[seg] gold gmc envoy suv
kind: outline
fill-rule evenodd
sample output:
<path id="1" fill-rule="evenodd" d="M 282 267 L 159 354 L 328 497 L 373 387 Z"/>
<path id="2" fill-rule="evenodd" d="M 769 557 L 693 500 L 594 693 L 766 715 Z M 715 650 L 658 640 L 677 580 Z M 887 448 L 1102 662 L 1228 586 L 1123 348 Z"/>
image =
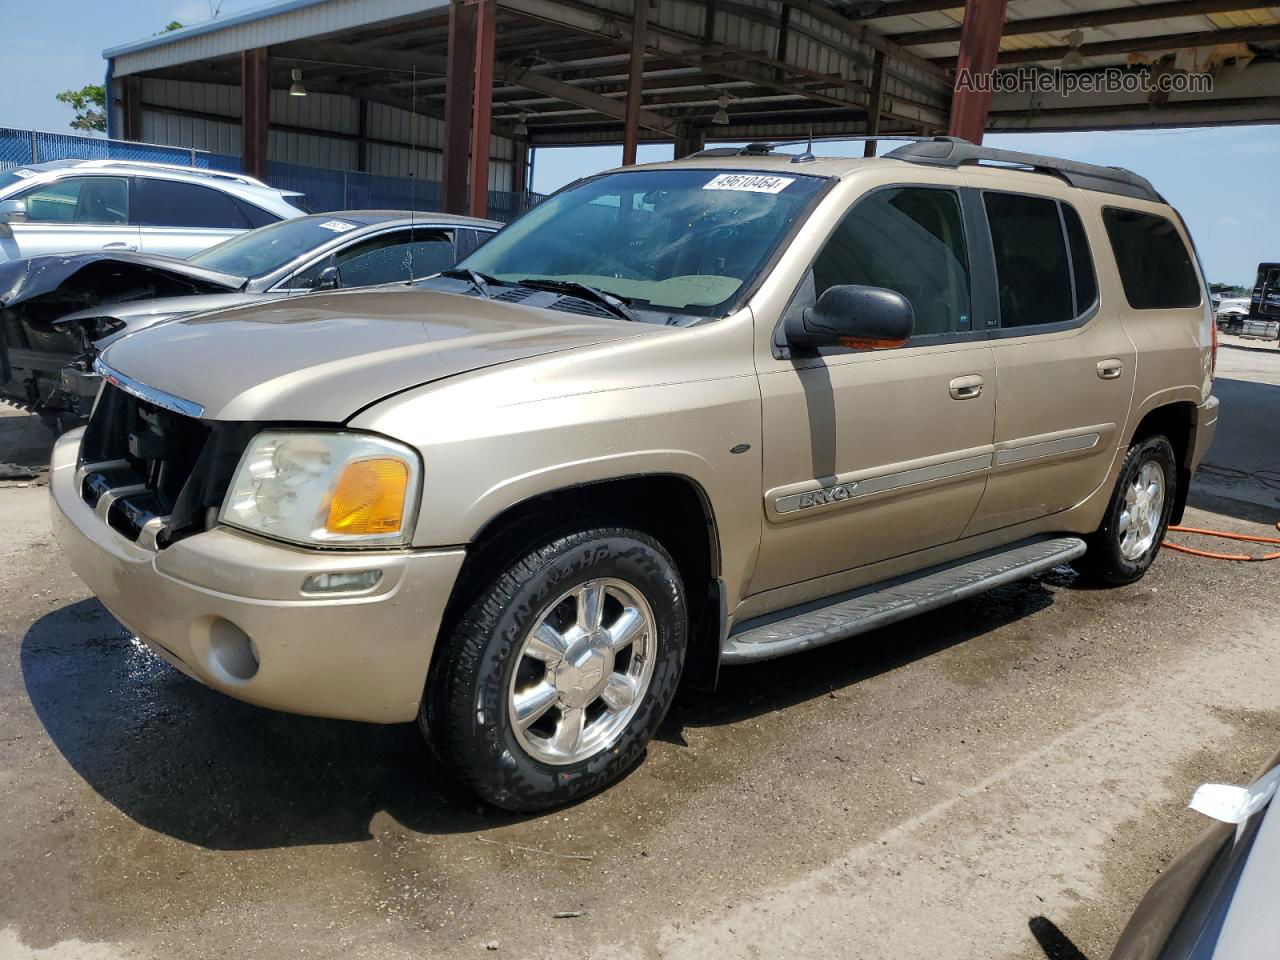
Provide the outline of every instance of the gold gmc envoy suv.
<path id="1" fill-rule="evenodd" d="M 1144 179 L 1129 172 L 935 138 L 910 142 L 877 159 L 820 159 L 752 144 L 582 179 L 531 210 L 454 269 L 415 285 L 310 295 L 174 320 L 112 343 L 97 361 L 104 382 L 88 425 L 57 442 L 51 483 L 58 539 L 75 570 L 123 625 L 180 672 L 236 698 L 284 711 L 383 723 L 418 721 L 438 754 L 486 800 L 514 811 L 553 807 L 605 786 L 637 763 L 682 682 L 711 688 L 720 668 L 824 645 L 1067 562 L 1104 584 L 1131 583 L 1150 566 L 1215 428 L 1213 320 L 1185 224 Z"/>

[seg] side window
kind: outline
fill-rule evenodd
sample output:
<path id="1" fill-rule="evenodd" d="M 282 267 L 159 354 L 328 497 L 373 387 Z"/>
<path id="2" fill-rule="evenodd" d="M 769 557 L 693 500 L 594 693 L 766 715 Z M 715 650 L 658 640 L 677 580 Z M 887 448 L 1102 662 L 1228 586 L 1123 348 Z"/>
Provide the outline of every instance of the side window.
<path id="1" fill-rule="evenodd" d="M 986 191 L 984 201 L 991 232 L 996 265 L 1001 327 L 1019 327 L 1068 322 L 1076 316 L 1075 296 L 1062 219 L 1057 201 L 1046 198 Z"/>
<path id="2" fill-rule="evenodd" d="M 253 204 L 236 198 L 232 198 L 240 213 L 252 228 L 256 228 L 278 222 L 281 218 L 260 208 Z"/>
<path id="3" fill-rule="evenodd" d="M 1078 317 L 1093 306 L 1098 296 L 1098 291 L 1095 271 L 1086 231 L 1077 212 L 1070 204 L 1060 203 L 1067 234 L 1073 274 L 1076 306 L 1075 313 Z"/>
<path id="4" fill-rule="evenodd" d="M 446 231 L 414 230 L 412 238 L 407 230 L 373 238 L 338 254 L 337 261 L 341 284 L 345 288 L 406 281 L 431 275 L 452 266 L 455 260 L 452 238 Z"/>
<path id="5" fill-rule="evenodd" d="M 211 188 L 195 184 L 139 176 L 135 181 L 134 222 L 143 226 L 157 226 L 199 228 L 247 229 L 250 225 L 231 196 Z"/>
<path id="6" fill-rule="evenodd" d="M 122 224 L 128 222 L 128 182 L 126 178 L 112 177 L 67 177 L 36 188 L 20 197 L 26 202 L 28 220 L 35 222 L 98 224 Z"/>
<path id="7" fill-rule="evenodd" d="M 485 231 L 467 228 L 455 230 L 457 250 L 456 254 L 458 261 L 465 259 L 486 242 L 493 235 L 495 231 Z"/>
<path id="8" fill-rule="evenodd" d="M 1127 209 L 1108 207 L 1103 210 L 1103 219 L 1119 271 L 1127 301 L 1133 309 L 1162 309 L 1196 307 L 1201 303 L 1200 285 L 1189 253 L 1172 222 L 1164 217 Z"/>
<path id="9" fill-rule="evenodd" d="M 915 336 L 926 336 L 970 331 L 971 304 L 969 267 L 959 197 L 952 190 L 925 187 L 905 187 L 879 190 L 857 201 L 813 262 L 814 297 L 834 285 L 856 284 L 887 288 L 901 293 L 911 302 L 915 316 Z"/>

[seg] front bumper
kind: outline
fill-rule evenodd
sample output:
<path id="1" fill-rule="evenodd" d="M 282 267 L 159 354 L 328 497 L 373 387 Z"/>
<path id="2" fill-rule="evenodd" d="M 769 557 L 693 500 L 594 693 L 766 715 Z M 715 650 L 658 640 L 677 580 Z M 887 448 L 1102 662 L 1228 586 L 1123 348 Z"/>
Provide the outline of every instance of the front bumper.
<path id="1" fill-rule="evenodd" d="M 276 544 L 221 527 L 191 536 L 158 551 L 130 542 L 113 529 L 81 498 L 76 479 L 76 462 L 82 429 L 61 436 L 53 451 L 50 479 L 54 532 L 73 569 L 120 622 L 180 671 L 231 696 L 266 707 L 303 714 L 384 723 L 411 721 L 417 714 L 441 618 L 464 557 L 464 550 L 321 551 Z M 378 584 L 366 593 L 325 597 L 302 594 L 303 579 L 314 573 L 372 570 L 382 571 Z"/>

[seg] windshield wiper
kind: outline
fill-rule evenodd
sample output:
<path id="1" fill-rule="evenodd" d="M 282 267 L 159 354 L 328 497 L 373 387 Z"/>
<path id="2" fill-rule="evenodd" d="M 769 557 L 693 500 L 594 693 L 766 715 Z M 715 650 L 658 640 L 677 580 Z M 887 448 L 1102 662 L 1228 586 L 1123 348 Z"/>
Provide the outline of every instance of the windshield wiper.
<path id="1" fill-rule="evenodd" d="M 454 267 L 440 272 L 440 276 L 467 281 L 481 296 L 491 299 L 490 284 L 501 284 L 497 279 L 480 272 L 465 268 Z"/>
<path id="2" fill-rule="evenodd" d="M 628 299 L 604 291 L 598 288 L 576 281 L 535 278 L 526 278 L 515 282 L 520 286 L 562 293 L 603 306 L 618 318 L 629 321 L 637 321 L 636 315 L 627 307 Z"/>

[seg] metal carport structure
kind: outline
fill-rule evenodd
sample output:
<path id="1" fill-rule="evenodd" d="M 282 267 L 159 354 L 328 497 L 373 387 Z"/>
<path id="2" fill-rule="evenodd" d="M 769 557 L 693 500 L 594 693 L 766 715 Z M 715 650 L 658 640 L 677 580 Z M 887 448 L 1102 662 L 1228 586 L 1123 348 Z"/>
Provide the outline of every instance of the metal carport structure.
<path id="1" fill-rule="evenodd" d="M 1066 130 L 1280 121 L 1280 6 L 1240 0 L 967 0 L 735 0 L 289 0 L 108 50 L 109 122 L 113 136 L 240 154 L 245 171 L 263 176 L 268 159 L 442 181 L 445 209 L 483 214 L 487 189 L 523 191 L 530 146 L 622 142 L 628 160 L 639 141 L 673 141 L 679 157 L 707 142 L 949 132 L 978 140 L 984 130 Z M 1137 76 L 1209 76 L 1212 89 L 1077 92 L 1066 98 L 1048 88 L 979 91 L 955 88 L 960 72 L 1038 75 L 1064 67 L 1079 80 L 1106 70 Z M 308 96 L 288 96 L 296 70 Z"/>

